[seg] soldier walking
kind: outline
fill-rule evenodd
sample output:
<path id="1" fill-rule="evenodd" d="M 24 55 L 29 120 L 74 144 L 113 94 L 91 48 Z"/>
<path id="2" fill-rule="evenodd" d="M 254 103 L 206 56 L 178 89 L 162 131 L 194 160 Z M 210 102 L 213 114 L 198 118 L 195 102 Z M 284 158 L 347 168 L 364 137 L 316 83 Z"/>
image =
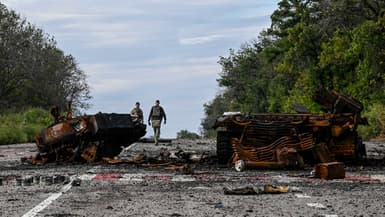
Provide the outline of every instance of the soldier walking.
<path id="1" fill-rule="evenodd" d="M 160 137 L 160 133 L 161 123 L 164 118 L 164 124 L 166 124 L 166 114 L 164 110 L 160 105 L 160 101 L 158 100 L 156 100 L 155 105 L 151 108 L 148 119 L 148 123 L 151 127 L 151 123 L 154 131 L 154 137 L 155 145 L 158 145 L 158 142 Z"/>

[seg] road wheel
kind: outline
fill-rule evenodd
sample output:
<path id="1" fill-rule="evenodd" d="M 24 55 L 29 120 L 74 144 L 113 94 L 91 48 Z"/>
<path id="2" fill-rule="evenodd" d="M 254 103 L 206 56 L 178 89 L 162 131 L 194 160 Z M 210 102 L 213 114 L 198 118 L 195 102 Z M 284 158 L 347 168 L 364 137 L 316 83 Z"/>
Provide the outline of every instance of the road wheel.
<path id="1" fill-rule="evenodd" d="M 217 155 L 218 163 L 221 164 L 228 164 L 228 163 L 233 155 L 234 152 L 231 146 L 231 135 L 229 132 L 223 131 L 218 131 L 217 134 Z"/>
<path id="2" fill-rule="evenodd" d="M 364 161 L 366 158 L 366 149 L 365 145 L 362 141 L 362 138 L 358 136 L 357 139 L 356 143 L 355 150 L 356 159 L 360 162 Z"/>

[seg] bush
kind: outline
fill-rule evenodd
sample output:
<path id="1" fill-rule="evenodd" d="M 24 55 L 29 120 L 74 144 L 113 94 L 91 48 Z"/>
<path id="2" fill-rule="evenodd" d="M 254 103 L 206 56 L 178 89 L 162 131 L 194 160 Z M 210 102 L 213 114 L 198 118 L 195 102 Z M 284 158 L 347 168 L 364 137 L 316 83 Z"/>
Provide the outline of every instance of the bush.
<path id="1" fill-rule="evenodd" d="M 6 127 L 2 126 L 1 128 L 0 126 L 0 144 L 2 145 L 7 144 L 22 143 L 26 142 L 27 139 L 25 134 L 23 133 L 21 129 Z"/>
<path id="2" fill-rule="evenodd" d="M 35 124 L 48 126 L 52 121 L 52 119 L 48 111 L 45 110 L 40 108 L 32 108 L 25 111 L 22 116 L 23 117 L 23 121 L 28 124 Z"/>
<path id="3" fill-rule="evenodd" d="M 199 139 L 200 137 L 199 135 L 193 132 L 189 132 L 188 130 L 181 130 L 181 131 L 177 133 L 177 139 Z"/>
<path id="4" fill-rule="evenodd" d="M 51 121 L 51 118 L 49 112 L 39 108 L 32 108 L 20 113 L 12 113 L 4 114 L 0 115 L 0 145 L 9 144 L 30 142 L 34 142 L 36 134 L 49 125 Z"/>
<path id="5" fill-rule="evenodd" d="M 375 138 L 385 138 L 385 107 L 384 105 L 379 103 L 375 103 L 368 107 L 365 113 L 362 114 L 362 116 L 367 118 L 370 125 L 366 126 L 360 126 L 358 129 L 359 134 L 363 137 L 364 140 L 367 140 Z"/>

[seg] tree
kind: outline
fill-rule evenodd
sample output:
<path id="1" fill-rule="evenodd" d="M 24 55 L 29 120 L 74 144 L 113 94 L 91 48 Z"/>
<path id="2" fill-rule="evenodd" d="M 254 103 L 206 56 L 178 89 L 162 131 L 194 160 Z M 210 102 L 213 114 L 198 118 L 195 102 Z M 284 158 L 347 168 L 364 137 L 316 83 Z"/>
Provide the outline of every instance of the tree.
<path id="1" fill-rule="evenodd" d="M 267 111 L 267 81 L 271 78 L 268 70 L 264 70 L 266 65 L 260 51 L 259 43 L 256 42 L 252 45 L 248 44 L 244 44 L 238 52 L 236 53 L 231 49 L 229 57 L 220 57 L 219 63 L 222 67 L 222 72 L 218 80 L 219 86 L 226 88 L 226 95 L 231 98 L 231 102 L 235 105 L 234 108 L 239 111 L 248 112 L 263 112 Z"/>
<path id="2" fill-rule="evenodd" d="M 212 101 L 205 104 L 204 103 L 204 108 L 205 118 L 202 119 L 201 124 L 202 129 L 201 130 L 201 134 L 202 134 L 204 138 L 214 138 L 216 135 L 215 129 L 213 128 L 215 124 L 217 118 L 221 116 L 224 112 L 233 110 L 232 106 L 233 102 L 227 100 L 231 98 L 224 95 L 226 94 L 218 94 Z"/>
<path id="3" fill-rule="evenodd" d="M 7 9 L 4 5 L 0 3 L 0 75 L 2 79 L 0 79 L 0 112 L 11 110 L 22 110 L 28 107 L 41 107 L 47 109 L 54 105 L 64 108 L 67 100 L 73 101 L 74 110 L 86 108 L 90 105 L 86 102 L 92 97 L 90 95 L 85 73 L 79 69 L 75 60 L 71 55 L 65 55 L 64 52 L 57 48 L 55 40 L 44 32 L 20 17 L 16 12 Z"/>
<path id="4" fill-rule="evenodd" d="M 199 139 L 200 137 L 199 135 L 193 132 L 189 132 L 188 130 L 181 130 L 181 131 L 177 133 L 177 139 L 193 139 L 191 140 Z"/>
<path id="5" fill-rule="evenodd" d="M 319 106 L 314 103 L 311 97 L 316 89 L 323 88 L 330 89 L 348 94 L 362 102 L 371 111 L 370 116 L 378 112 L 385 104 L 385 2 L 376 0 L 340 0 L 332 1 L 310 0 L 281 0 L 271 16 L 271 27 L 261 32 L 257 41 L 241 46 L 238 51 L 231 49 L 228 57 L 220 57 L 219 63 L 222 67 L 222 72 L 218 80 L 218 85 L 223 88 L 223 93 L 219 95 L 210 103 L 204 105 L 206 117 L 202 120 L 202 128 L 206 128 L 215 118 L 209 116 L 214 115 L 218 117 L 220 113 L 215 112 L 217 107 L 226 109 L 247 112 L 293 112 L 292 104 L 301 104 L 305 106 L 312 112 L 320 112 Z M 380 129 L 384 125 L 378 125 Z"/>

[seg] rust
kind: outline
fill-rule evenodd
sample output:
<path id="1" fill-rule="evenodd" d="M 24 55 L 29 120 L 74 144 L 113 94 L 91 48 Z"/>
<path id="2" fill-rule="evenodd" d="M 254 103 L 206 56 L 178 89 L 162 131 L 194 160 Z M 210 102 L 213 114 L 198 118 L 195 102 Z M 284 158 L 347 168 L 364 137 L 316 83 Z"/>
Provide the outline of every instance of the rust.
<path id="1" fill-rule="evenodd" d="M 232 166 L 241 159 L 244 163 L 246 168 L 284 168 L 289 167 L 298 168 L 302 168 L 305 162 L 311 164 L 332 162 L 336 161 L 349 162 L 356 162 L 362 160 L 366 157 L 366 150 L 361 138 L 356 131 L 358 125 L 368 124 L 366 118 L 361 117 L 362 105 L 359 101 L 349 96 L 333 91 L 329 91 L 321 89 L 314 94 L 314 100 L 321 105 L 325 112 L 319 114 L 305 113 L 306 109 L 298 107 L 301 113 L 295 114 L 245 114 L 237 112 L 229 112 L 218 118 L 214 127 L 217 131 L 217 152 L 218 162 L 222 164 L 230 163 Z"/>
<path id="2" fill-rule="evenodd" d="M 55 108 L 52 113 L 55 119 L 55 123 L 42 130 L 36 137 L 36 143 L 38 150 L 38 154 L 32 159 L 32 163 L 37 164 L 42 164 L 50 162 L 63 161 L 96 162 L 104 158 L 113 158 L 121 152 L 122 148 L 126 147 L 139 140 L 146 132 L 146 125 L 133 120 L 129 114 L 103 113 L 98 113 L 94 115 L 88 115 L 72 117 L 71 105 L 67 104 L 69 110 L 65 116 L 59 116 Z"/>
<path id="3" fill-rule="evenodd" d="M 345 171 L 344 164 L 341 162 L 329 162 L 327 163 L 321 163 L 316 165 L 315 167 L 315 171 L 314 176 L 318 178 L 325 179 L 341 179 L 345 178 Z"/>

